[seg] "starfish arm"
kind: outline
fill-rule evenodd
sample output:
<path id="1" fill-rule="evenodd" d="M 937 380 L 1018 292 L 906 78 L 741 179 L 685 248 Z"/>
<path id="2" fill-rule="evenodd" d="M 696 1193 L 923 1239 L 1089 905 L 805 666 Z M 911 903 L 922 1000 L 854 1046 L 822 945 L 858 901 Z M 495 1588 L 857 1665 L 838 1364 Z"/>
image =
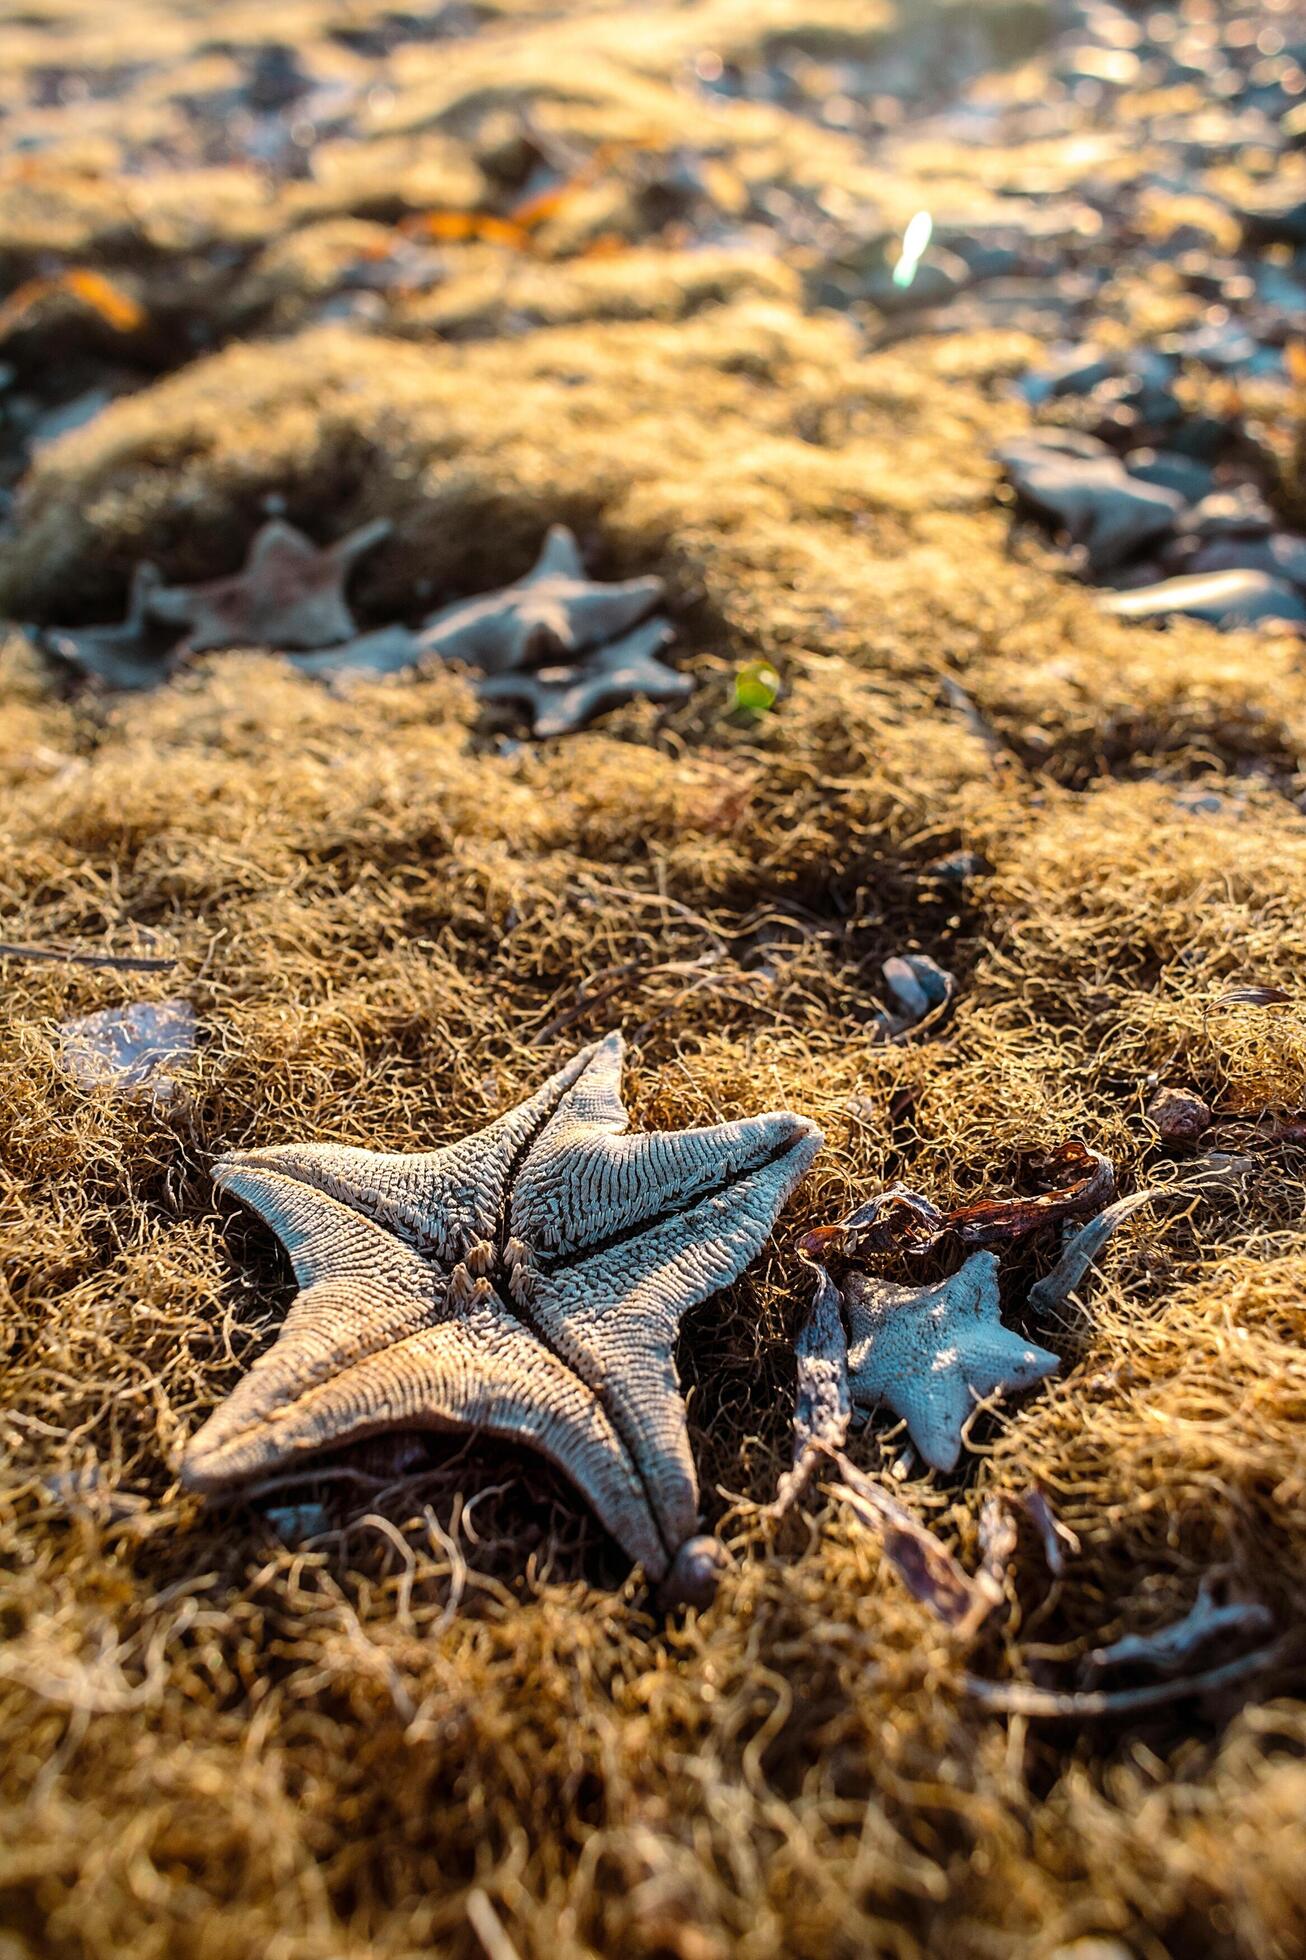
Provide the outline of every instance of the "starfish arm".
<path id="1" fill-rule="evenodd" d="M 821 1145 L 819 1132 L 799 1118 L 789 1118 L 796 1131 L 785 1158 L 772 1159 L 678 1211 L 580 1251 L 543 1260 L 529 1312 L 546 1341 L 594 1391 L 644 1475 L 667 1549 L 671 1552 L 696 1529 L 698 1497 L 684 1410 L 674 1367 L 674 1345 L 682 1314 L 730 1284 L 760 1252 L 772 1232 L 777 1212 Z"/>
<path id="2" fill-rule="evenodd" d="M 381 627 L 318 652 L 290 652 L 285 657 L 298 671 L 317 676 L 331 676 L 345 672 L 392 673 L 415 664 L 421 653 L 417 640 L 407 628 L 397 624 Z"/>
<path id="3" fill-rule="evenodd" d="M 780 1112 L 682 1132 L 627 1135 L 628 1118 L 621 1095 L 624 1042 L 615 1030 L 593 1050 L 589 1061 L 567 1089 L 521 1165 L 511 1199 L 511 1232 L 554 1262 L 650 1225 L 673 1213 L 686 1213 L 715 1192 L 724 1192 L 770 1166 L 775 1168 L 775 1213 L 806 1168 L 822 1139 L 808 1120 Z"/>
<path id="4" fill-rule="evenodd" d="M 246 1164 L 221 1170 L 216 1181 L 265 1219 L 286 1248 L 302 1287 L 276 1340 L 191 1440 L 183 1459 L 182 1478 L 193 1488 L 213 1489 L 271 1473 L 318 1449 L 336 1447 L 382 1430 L 421 1428 L 491 1433 L 538 1449 L 588 1495 L 596 1514 L 627 1552 L 659 1579 L 678 1543 L 664 1546 L 642 1479 L 602 1403 L 565 1363 L 492 1297 L 451 1315 L 430 1265 L 383 1227 L 322 1192 L 268 1168 Z"/>
<path id="5" fill-rule="evenodd" d="M 459 1320 L 446 1319 L 391 1336 L 381 1349 L 359 1353 L 353 1333 L 362 1326 L 374 1327 L 383 1308 L 397 1311 L 395 1297 L 368 1282 L 330 1282 L 307 1289 L 297 1300 L 278 1339 L 192 1439 L 182 1463 L 183 1482 L 208 1491 L 296 1466 L 308 1455 L 387 1431 L 422 1429 L 491 1435 L 533 1448 L 550 1460 L 587 1496 L 599 1520 L 632 1558 L 641 1560 L 656 1580 L 670 1563 L 642 1484 L 606 1414 L 581 1382 L 502 1310 L 491 1307 Z"/>
<path id="6" fill-rule="evenodd" d="M 659 603 L 664 593 L 663 581 L 654 575 L 614 584 L 590 588 L 576 595 L 567 609 L 570 619 L 570 644 L 583 649 L 606 643 L 627 634 Z"/>
<path id="7" fill-rule="evenodd" d="M 237 577 L 242 580 L 279 565 L 307 570 L 320 555 L 311 539 L 296 527 L 281 519 L 271 519 L 260 528 L 251 544 L 245 567 Z M 215 581 L 215 587 L 229 581 Z"/>
<path id="8" fill-rule="evenodd" d="M 976 1403 L 953 1349 L 935 1356 L 932 1364 L 909 1329 L 885 1330 L 849 1375 L 853 1401 L 861 1407 L 886 1407 L 906 1423 L 912 1441 L 927 1464 L 945 1473 L 954 1470 L 961 1454 L 963 1429 Z"/>
<path id="9" fill-rule="evenodd" d="M 571 1257 L 614 1236 L 639 1231 L 667 1217 L 688 1213 L 713 1194 L 727 1192 L 769 1166 L 779 1168 L 777 1210 L 801 1171 L 791 1174 L 795 1152 L 801 1152 L 804 1170 L 812 1152 L 803 1146 L 817 1134 L 805 1119 L 779 1111 L 711 1127 L 680 1132 L 611 1137 L 581 1124 L 552 1122 L 522 1170 L 512 1201 L 513 1234 L 538 1248 L 547 1260 L 558 1255 Z"/>
<path id="10" fill-rule="evenodd" d="M 657 702 L 683 700 L 693 691 L 692 677 L 664 666 L 654 656 L 674 639 L 673 629 L 664 621 L 655 619 L 575 665 L 544 669 L 539 672 L 498 673 L 482 681 L 477 688 L 481 699 L 488 701 L 516 701 L 528 708 L 536 736 L 543 738 L 572 732 L 609 708 L 642 696 Z"/>
<path id="11" fill-rule="evenodd" d="M 561 577 L 582 582 L 586 575 L 584 562 L 574 535 L 566 525 L 554 524 L 549 530 L 535 565 L 522 582 L 526 584 L 548 578 Z"/>
<path id="12" fill-rule="evenodd" d="M 1003 1326 L 976 1332 L 964 1338 L 961 1345 L 965 1375 L 978 1396 L 986 1397 L 1001 1389 L 1022 1390 L 1047 1377 L 1060 1367 L 1060 1359 L 1056 1354 L 1026 1341 L 1014 1331 Z"/>
<path id="13" fill-rule="evenodd" d="M 531 651 L 530 624 L 522 619 L 506 594 L 496 592 L 485 597 L 456 602 L 425 619 L 415 637 L 421 657 L 465 662 L 487 673 L 505 673 L 527 661 Z"/>
<path id="14" fill-rule="evenodd" d="M 606 1043 L 581 1050 L 532 1096 L 478 1133 L 431 1152 L 387 1153 L 328 1143 L 288 1144 L 228 1154 L 215 1167 L 215 1178 L 231 1189 L 233 1172 L 271 1172 L 333 1198 L 447 1265 L 458 1258 L 472 1240 L 493 1239 L 515 1169 L 566 1094 Z"/>
<path id="15" fill-rule="evenodd" d="M 331 545 L 324 554 L 340 567 L 342 574 L 346 574 L 359 559 L 390 535 L 393 529 L 391 519 L 379 518 L 358 527 Z"/>
<path id="16" fill-rule="evenodd" d="M 149 659 L 142 653 L 136 631 L 127 627 L 112 628 L 48 628 L 39 634 L 38 643 L 51 655 L 111 688 L 133 691 L 154 687 L 163 679 L 167 670 L 162 659 Z"/>
<path id="17" fill-rule="evenodd" d="M 949 1311 L 970 1316 L 982 1323 L 1001 1327 L 999 1280 L 1000 1263 L 997 1255 L 989 1249 L 973 1252 L 953 1277 L 942 1284 L 938 1291 L 946 1301 Z"/>

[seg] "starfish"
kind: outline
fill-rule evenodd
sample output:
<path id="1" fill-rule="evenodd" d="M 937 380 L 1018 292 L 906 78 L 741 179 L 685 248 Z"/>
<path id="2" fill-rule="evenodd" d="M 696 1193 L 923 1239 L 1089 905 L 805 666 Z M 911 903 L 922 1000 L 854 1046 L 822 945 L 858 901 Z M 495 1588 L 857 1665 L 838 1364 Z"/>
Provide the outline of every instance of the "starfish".
<path id="1" fill-rule="evenodd" d="M 125 620 L 119 625 L 77 628 L 55 627 L 34 630 L 36 639 L 46 651 L 74 666 L 83 674 L 115 688 L 137 690 L 155 686 L 166 671 L 162 660 L 148 655 L 151 604 L 163 581 L 153 564 L 140 563 L 133 574 Z"/>
<path id="2" fill-rule="evenodd" d="M 356 560 L 390 533 L 390 522 L 381 518 L 358 529 L 322 550 L 303 533 L 283 520 L 271 520 L 254 537 L 245 565 L 239 572 L 204 584 L 156 591 L 150 599 L 150 612 L 159 620 L 189 628 L 186 646 L 191 653 L 234 645 L 315 648 L 350 639 L 357 630 L 344 596 L 345 583 Z"/>
<path id="3" fill-rule="evenodd" d="M 417 658 L 433 656 L 467 662 L 488 675 L 508 673 L 542 661 L 555 654 L 573 654 L 621 636 L 652 610 L 664 593 L 663 581 L 653 575 L 612 584 L 588 581 L 577 542 L 567 526 L 552 526 L 534 568 L 513 586 L 456 603 L 430 616 L 415 635 Z"/>
<path id="4" fill-rule="evenodd" d="M 660 703 L 683 700 L 694 690 L 691 677 L 664 666 L 655 656 L 674 638 L 674 631 L 665 621 L 653 619 L 574 664 L 543 667 L 532 672 L 497 675 L 480 682 L 477 691 L 483 701 L 522 701 L 530 713 L 534 735 L 543 738 L 573 731 L 606 710 L 641 696 Z"/>
<path id="5" fill-rule="evenodd" d="M 620 1091 L 623 1044 L 617 1032 L 576 1055 L 525 1102 L 470 1138 L 430 1152 L 394 1155 L 324 1143 L 294 1144 L 231 1153 L 217 1161 L 213 1179 L 267 1221 L 289 1253 L 301 1290 L 276 1341 L 188 1443 L 180 1474 L 192 1489 L 213 1490 L 261 1476 L 314 1451 L 392 1429 L 480 1431 L 532 1446 L 568 1474 L 620 1545 L 672 1599 L 708 1599 L 723 1555 L 715 1541 L 698 1536 L 698 1490 L 672 1352 L 682 1314 L 733 1281 L 765 1244 L 781 1206 L 820 1148 L 821 1134 L 805 1118 L 778 1112 L 686 1132 L 629 1136 Z"/>
<path id="6" fill-rule="evenodd" d="M 964 1428 L 977 1400 L 999 1389 L 1024 1388 L 1053 1373 L 1060 1364 L 1057 1355 L 1027 1342 L 1000 1321 L 997 1256 L 979 1250 L 952 1276 L 920 1289 L 857 1273 L 850 1274 L 844 1294 L 849 1324 L 849 1381 L 853 1402 L 864 1407 L 887 1406 L 906 1421 L 911 1438 L 924 1460 L 939 1471 L 952 1471 L 960 1458 Z"/>

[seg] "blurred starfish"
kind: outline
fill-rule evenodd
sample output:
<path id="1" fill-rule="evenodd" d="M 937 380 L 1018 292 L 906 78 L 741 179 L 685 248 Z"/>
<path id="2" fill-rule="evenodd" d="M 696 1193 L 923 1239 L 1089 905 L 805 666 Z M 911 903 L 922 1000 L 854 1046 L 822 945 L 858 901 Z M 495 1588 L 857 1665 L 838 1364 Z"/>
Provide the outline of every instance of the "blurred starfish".
<path id="1" fill-rule="evenodd" d="M 164 677 L 167 662 L 160 656 L 151 657 L 149 624 L 152 601 L 161 588 L 161 576 L 152 564 L 140 563 L 133 574 L 125 620 L 118 625 L 77 628 L 55 627 L 33 630 L 37 642 L 51 654 L 77 668 L 82 673 L 115 688 L 137 690 L 155 686 Z"/>
<path id="2" fill-rule="evenodd" d="M 630 1137 L 620 1091 L 623 1043 L 616 1033 L 579 1053 L 527 1101 L 472 1137 L 431 1152 L 395 1155 L 321 1143 L 236 1152 L 219 1160 L 213 1177 L 268 1222 L 288 1251 L 302 1289 L 277 1340 L 189 1442 L 181 1469 L 185 1483 L 206 1491 L 265 1475 L 310 1452 L 390 1429 L 482 1431 L 531 1445 L 567 1473 L 617 1540 L 671 1599 L 708 1599 L 723 1555 L 715 1540 L 698 1537 L 698 1490 L 672 1354 L 681 1315 L 731 1282 L 766 1244 L 779 1209 L 820 1147 L 820 1132 L 799 1116 L 777 1112 L 701 1130 Z"/>
<path id="3" fill-rule="evenodd" d="M 185 647 L 192 652 L 236 645 L 281 648 L 319 648 L 350 639 L 357 629 L 343 592 L 354 563 L 390 533 L 390 521 L 381 519 L 363 526 L 322 550 L 294 526 L 280 520 L 269 521 L 256 535 L 240 572 L 201 585 L 155 590 L 150 599 L 150 612 L 159 620 L 189 628 Z"/>
<path id="4" fill-rule="evenodd" d="M 431 656 L 466 661 L 488 675 L 504 674 L 539 662 L 555 654 L 571 654 L 607 642 L 624 633 L 652 610 L 664 593 L 662 581 L 653 575 L 611 584 L 589 581 L 575 537 L 566 526 L 552 526 L 534 568 L 514 585 L 451 605 L 427 619 L 415 637 L 417 658 Z"/>
<path id="5" fill-rule="evenodd" d="M 964 1428 L 978 1400 L 1000 1389 L 1023 1389 L 1053 1373 L 1060 1365 L 1057 1355 L 1027 1342 L 1000 1320 L 997 1256 L 979 1250 L 953 1276 L 922 1288 L 905 1286 L 859 1273 L 850 1274 L 844 1290 L 849 1326 L 849 1384 L 854 1404 L 866 1407 L 886 1406 L 906 1421 L 911 1438 L 924 1460 L 938 1470 L 952 1471 L 960 1458 Z"/>
<path id="6" fill-rule="evenodd" d="M 521 701 L 530 712 L 535 736 L 546 737 L 574 731 L 605 710 L 642 696 L 657 702 L 681 701 L 693 691 L 693 679 L 662 664 L 655 656 L 674 638 L 674 630 L 664 621 L 655 619 L 570 665 L 547 666 L 533 671 L 493 676 L 479 683 L 477 691 L 483 701 Z"/>

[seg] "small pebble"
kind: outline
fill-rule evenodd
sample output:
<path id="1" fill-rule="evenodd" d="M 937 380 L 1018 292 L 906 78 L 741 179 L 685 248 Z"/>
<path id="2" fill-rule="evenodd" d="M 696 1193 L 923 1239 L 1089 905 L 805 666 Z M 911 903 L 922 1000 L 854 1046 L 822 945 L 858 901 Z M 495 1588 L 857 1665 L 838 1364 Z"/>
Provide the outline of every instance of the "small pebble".
<path id="1" fill-rule="evenodd" d="M 1164 1086 L 1157 1091 L 1147 1106 L 1146 1117 L 1166 1144 L 1187 1146 L 1194 1145 L 1210 1127 L 1213 1120 L 1212 1113 L 1207 1104 L 1196 1094 L 1176 1087 Z"/>

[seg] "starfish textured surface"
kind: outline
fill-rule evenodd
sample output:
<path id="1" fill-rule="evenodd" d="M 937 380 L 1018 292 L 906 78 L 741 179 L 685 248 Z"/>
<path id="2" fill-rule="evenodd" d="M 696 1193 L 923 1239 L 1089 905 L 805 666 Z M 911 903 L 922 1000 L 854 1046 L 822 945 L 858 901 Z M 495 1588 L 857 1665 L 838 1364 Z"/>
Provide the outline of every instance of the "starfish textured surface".
<path id="1" fill-rule="evenodd" d="M 515 585 L 459 602 L 429 617 L 415 636 L 417 659 L 430 656 L 465 661 L 488 675 L 508 673 L 558 654 L 575 654 L 623 635 L 648 614 L 663 596 L 663 581 L 652 575 L 610 585 L 588 580 L 576 539 L 564 525 L 551 527 L 536 565 Z"/>
<path id="2" fill-rule="evenodd" d="M 951 1472 L 960 1458 L 964 1428 L 978 1400 L 1001 1390 L 1024 1389 L 1057 1370 L 1058 1356 L 1026 1341 L 1000 1321 L 997 1256 L 979 1250 L 952 1276 L 920 1289 L 856 1273 L 849 1277 L 844 1294 L 850 1327 L 849 1363 L 852 1400 L 861 1407 L 887 1406 L 906 1422 L 913 1443 L 928 1465 Z"/>
<path id="3" fill-rule="evenodd" d="M 674 639 L 674 630 L 666 622 L 654 618 L 616 642 L 602 647 L 573 665 L 543 667 L 539 670 L 491 677 L 479 683 L 477 691 L 482 701 L 520 701 L 529 711 L 535 736 L 548 737 L 575 731 L 606 710 L 642 696 L 659 703 L 684 700 L 693 690 L 692 678 L 664 665 L 656 656 Z"/>
<path id="4" fill-rule="evenodd" d="M 188 628 L 186 646 L 192 652 L 231 646 L 315 649 L 352 638 L 358 630 L 345 598 L 345 586 L 355 562 L 389 534 L 391 524 L 382 518 L 359 528 L 327 548 L 319 548 L 304 533 L 280 519 L 267 523 L 257 532 L 244 567 L 237 573 L 204 584 L 160 590 L 151 595 L 150 610 L 157 619 Z"/>
<path id="5" fill-rule="evenodd" d="M 698 1539 L 698 1490 L 672 1352 L 682 1314 L 731 1282 L 766 1244 L 781 1206 L 820 1148 L 821 1134 L 805 1118 L 778 1112 L 690 1131 L 630 1136 L 620 1093 L 623 1041 L 618 1033 L 580 1052 L 525 1102 L 470 1138 L 428 1153 L 390 1154 L 319 1143 L 237 1152 L 218 1160 L 214 1181 L 262 1216 L 287 1249 L 301 1288 L 277 1340 L 189 1442 L 181 1469 L 186 1483 L 207 1491 L 266 1474 L 317 1450 L 388 1429 L 485 1430 L 538 1449 L 569 1476 L 622 1547 L 671 1593 L 695 1597 L 709 1590 L 714 1554 Z"/>

